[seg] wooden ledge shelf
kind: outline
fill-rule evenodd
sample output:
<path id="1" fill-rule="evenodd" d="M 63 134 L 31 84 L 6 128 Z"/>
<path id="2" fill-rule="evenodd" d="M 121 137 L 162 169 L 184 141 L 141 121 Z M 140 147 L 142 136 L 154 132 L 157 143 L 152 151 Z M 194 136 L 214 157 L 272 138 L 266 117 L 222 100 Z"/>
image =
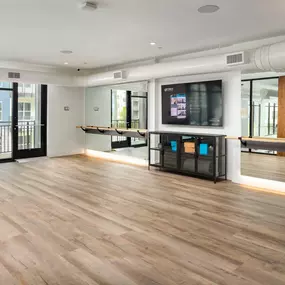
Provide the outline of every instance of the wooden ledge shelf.
<path id="1" fill-rule="evenodd" d="M 251 149 L 269 150 L 270 151 L 284 152 L 285 150 L 285 138 L 273 138 L 255 137 L 251 138 L 249 137 L 226 137 L 226 139 L 231 140 L 238 140 L 240 141 L 242 146 Z"/>
<path id="2" fill-rule="evenodd" d="M 279 143 L 285 143 L 285 138 L 274 138 L 258 137 L 252 137 L 254 138 L 246 137 L 231 137 L 227 136 L 226 139 L 235 140 L 249 141 L 262 142 Z"/>
<path id="3" fill-rule="evenodd" d="M 91 126 L 78 126 L 75 128 L 79 128 L 81 129 L 87 133 L 94 134 L 105 135 L 118 136 L 131 137 L 140 138 L 147 137 L 148 131 L 145 129 L 129 129 L 115 128 L 109 127 Z"/>

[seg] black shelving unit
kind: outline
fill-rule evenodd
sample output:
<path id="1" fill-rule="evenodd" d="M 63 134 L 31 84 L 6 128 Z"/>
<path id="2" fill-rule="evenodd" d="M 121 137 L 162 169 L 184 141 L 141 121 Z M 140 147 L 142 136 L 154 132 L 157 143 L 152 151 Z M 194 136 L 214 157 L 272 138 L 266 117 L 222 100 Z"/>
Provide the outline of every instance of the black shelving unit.
<path id="1" fill-rule="evenodd" d="M 157 167 L 162 170 L 171 171 L 182 174 L 192 176 L 208 179 L 212 179 L 215 183 L 222 179 L 227 179 L 227 143 L 224 135 L 197 134 L 191 133 L 162 132 L 157 131 L 153 132 L 149 132 L 149 167 Z"/>

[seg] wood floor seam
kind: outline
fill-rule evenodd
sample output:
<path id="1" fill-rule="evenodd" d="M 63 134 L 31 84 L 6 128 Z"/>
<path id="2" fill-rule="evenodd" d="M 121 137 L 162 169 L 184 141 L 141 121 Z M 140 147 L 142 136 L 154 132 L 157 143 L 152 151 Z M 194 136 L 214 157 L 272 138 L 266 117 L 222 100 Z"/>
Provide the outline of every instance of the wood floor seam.
<path id="1" fill-rule="evenodd" d="M 141 168 L 89 158 L 77 156 L 40 160 L 21 164 L 11 163 L 0 165 L 0 284 L 7 285 L 131 285 L 274 285 L 285 284 L 285 228 L 283 222 L 285 215 L 285 197 L 251 190 L 229 182 L 225 182 L 215 185 L 211 182 L 168 173 L 161 173 Z"/>

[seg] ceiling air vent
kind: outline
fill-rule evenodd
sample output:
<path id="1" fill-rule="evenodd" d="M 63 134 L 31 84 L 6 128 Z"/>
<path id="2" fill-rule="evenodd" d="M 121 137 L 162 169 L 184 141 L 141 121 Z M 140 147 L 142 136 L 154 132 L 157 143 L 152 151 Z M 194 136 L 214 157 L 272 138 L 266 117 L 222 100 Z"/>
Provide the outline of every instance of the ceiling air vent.
<path id="1" fill-rule="evenodd" d="M 20 79 L 20 73 L 14 72 L 8 72 L 8 78 L 13 79 Z"/>
<path id="2" fill-rule="evenodd" d="M 126 79 L 126 72 L 124 71 L 116 71 L 118 72 L 114 72 L 114 79 L 118 80 L 121 79 Z"/>
<path id="3" fill-rule="evenodd" d="M 226 55 L 226 62 L 228 66 L 244 64 L 245 63 L 244 52 L 237 52 L 239 53 L 230 54 Z"/>

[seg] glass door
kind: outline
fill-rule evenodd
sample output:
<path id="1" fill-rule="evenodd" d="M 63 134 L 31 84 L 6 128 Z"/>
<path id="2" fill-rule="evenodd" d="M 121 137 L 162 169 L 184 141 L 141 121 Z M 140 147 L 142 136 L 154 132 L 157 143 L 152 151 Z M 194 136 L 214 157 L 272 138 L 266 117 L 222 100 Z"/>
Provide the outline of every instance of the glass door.
<path id="1" fill-rule="evenodd" d="M 112 96 L 111 94 L 112 102 L 111 106 L 112 115 L 112 119 L 111 126 L 114 128 L 124 128 L 122 129 L 130 128 L 138 130 L 141 129 L 147 129 L 147 92 L 136 92 L 124 90 L 112 90 Z M 112 136 L 112 148 L 140 147 L 147 145 L 147 140 L 144 138 L 129 138 L 121 136 Z"/>
<path id="2" fill-rule="evenodd" d="M 147 129 L 147 92 L 132 92 L 131 95 L 131 128 L 136 129 Z M 131 146 L 134 147 L 146 146 L 148 141 L 144 138 L 131 138 Z"/>
<path id="3" fill-rule="evenodd" d="M 13 91 L 12 84 L 7 82 L 0 82 L 0 161 L 2 162 L 8 160 L 6 161 L 11 161 L 12 159 L 12 129 L 13 131 L 12 124 L 12 105 Z"/>
<path id="4" fill-rule="evenodd" d="M 43 156 L 46 156 L 46 131 L 47 109 L 47 85 L 14 83 L 13 87 L 14 91 L 13 104 L 13 120 L 14 124 L 13 133 L 13 155 L 15 159 Z"/>
<path id="5" fill-rule="evenodd" d="M 111 121 L 111 127 L 121 129 L 119 128 L 125 129 L 128 127 L 127 118 L 127 91 L 123 90 L 112 90 L 111 99 L 112 116 Z M 128 139 L 127 137 L 119 136 L 112 136 L 112 148 L 119 148 L 128 147 Z"/>

